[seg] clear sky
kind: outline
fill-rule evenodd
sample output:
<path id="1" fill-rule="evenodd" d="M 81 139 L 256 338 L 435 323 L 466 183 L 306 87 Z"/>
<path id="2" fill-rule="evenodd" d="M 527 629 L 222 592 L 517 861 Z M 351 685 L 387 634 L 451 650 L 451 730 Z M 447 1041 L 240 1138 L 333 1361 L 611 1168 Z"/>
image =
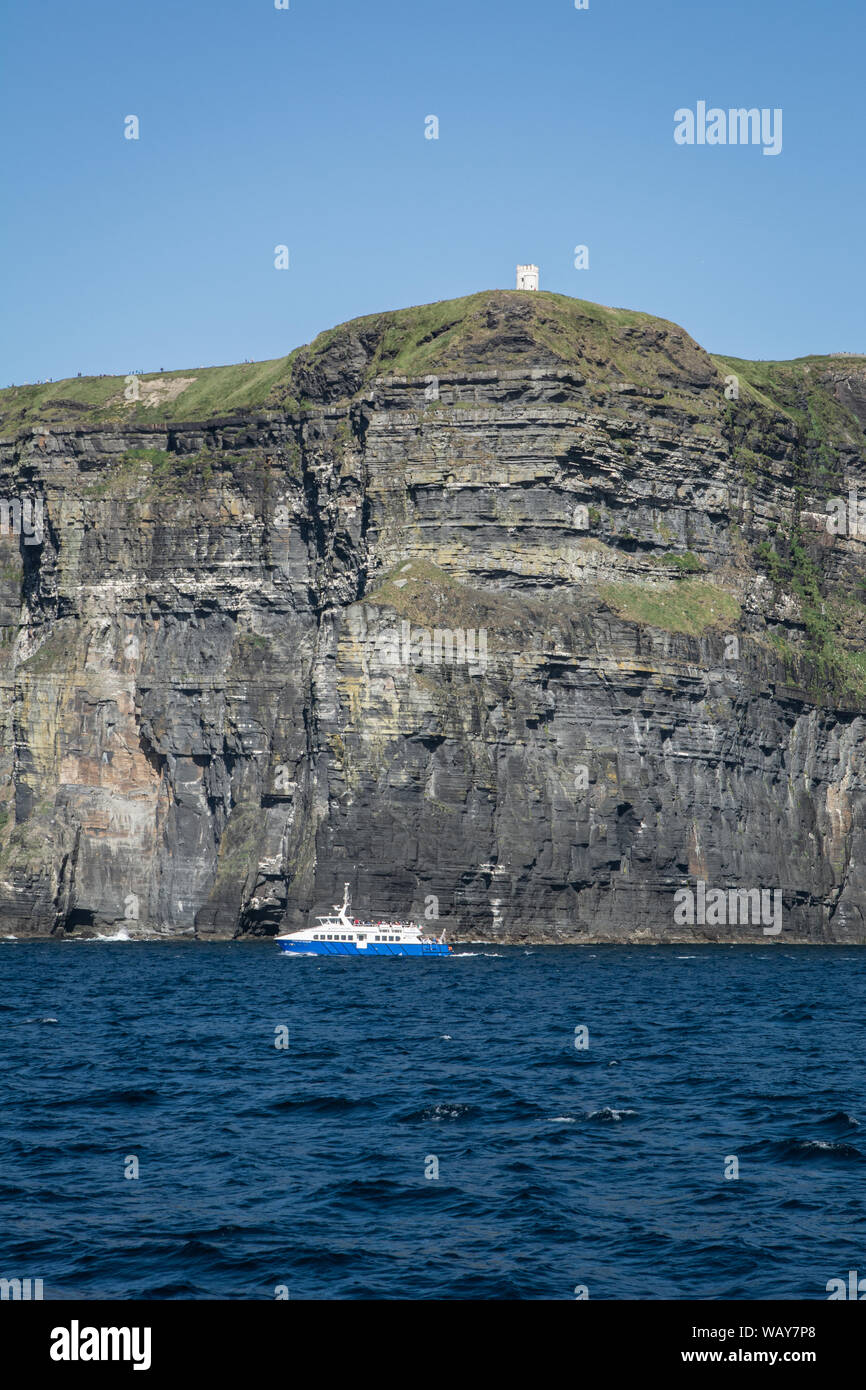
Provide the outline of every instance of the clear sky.
<path id="1" fill-rule="evenodd" d="M 281 356 L 327 327 L 361 314 L 513 285 L 516 262 L 539 263 L 543 288 L 675 319 L 712 352 L 772 358 L 842 350 L 866 351 L 864 303 L 864 52 L 865 0 L 593 0 L 580 12 L 571 0 L 292 0 L 285 11 L 269 0 L 18 0 L 2 24 L 4 165 L 2 384 L 100 372 L 149 371 Z M 754 146 L 676 145 L 673 113 L 698 104 L 783 109 L 783 149 L 775 158 Z M 290 269 L 274 269 L 274 247 L 289 246 Z M 139 116 L 140 139 L 123 138 L 127 115 Z M 573 267 L 577 244 L 589 246 L 589 270 Z M 439 117 L 439 140 L 424 138 L 428 115 Z"/>

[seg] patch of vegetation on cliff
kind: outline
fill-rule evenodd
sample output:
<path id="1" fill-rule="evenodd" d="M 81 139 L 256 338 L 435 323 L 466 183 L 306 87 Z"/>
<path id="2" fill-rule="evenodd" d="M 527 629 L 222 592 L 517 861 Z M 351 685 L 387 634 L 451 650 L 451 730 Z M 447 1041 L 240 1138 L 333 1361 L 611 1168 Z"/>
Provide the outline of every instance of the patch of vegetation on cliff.
<path id="1" fill-rule="evenodd" d="M 74 621 L 61 628 L 56 628 L 48 634 L 37 650 L 18 665 L 30 675 L 43 675 L 57 672 L 66 677 L 70 670 L 77 669 L 76 658 L 79 635 L 78 625 Z"/>
<path id="2" fill-rule="evenodd" d="M 460 628 L 477 628 L 516 615 L 518 608 L 512 599 L 465 585 L 430 562 L 423 560 L 411 560 L 385 575 L 358 603 L 390 607 L 401 617 L 420 626 Z"/>
<path id="3" fill-rule="evenodd" d="M 670 567 L 682 574 L 695 574 L 705 572 L 707 567 L 705 561 L 690 551 L 650 556 L 650 562 L 656 567 Z"/>
<path id="4" fill-rule="evenodd" d="M 851 649 L 842 643 L 836 644 L 829 632 L 817 652 L 812 645 L 792 642 L 788 631 L 776 629 L 769 634 L 769 643 L 783 664 L 786 678 L 791 684 L 806 691 L 818 706 L 826 704 L 828 695 L 841 704 L 850 701 L 860 704 L 866 696 L 866 653 Z"/>
<path id="5" fill-rule="evenodd" d="M 745 483 L 755 486 L 760 476 L 774 485 L 781 462 L 793 491 L 793 519 L 783 530 L 775 521 L 768 525 L 769 536 L 751 537 L 752 564 L 767 574 L 779 597 L 786 595 L 796 599 L 800 617 L 783 639 L 777 631 L 769 640 L 784 663 L 787 676 L 817 703 L 863 698 L 866 692 L 860 655 L 864 624 L 842 613 L 839 596 L 823 572 L 829 552 L 803 532 L 800 517 L 804 511 L 820 510 L 832 495 L 847 497 L 846 473 L 858 453 L 866 466 L 866 435 L 858 419 L 835 397 L 833 369 L 864 370 L 866 358 L 806 358 L 787 363 L 744 363 L 737 359 L 725 359 L 723 364 L 738 375 L 744 400 L 729 404 L 727 430 L 735 458 L 741 463 Z"/>
<path id="6" fill-rule="evenodd" d="M 232 455 L 211 453 L 206 447 L 193 454 L 168 453 L 161 451 L 132 451 L 136 453 L 152 452 L 149 495 L 160 495 L 167 491 L 187 491 L 197 483 L 208 489 L 213 480 L 215 466 L 226 467 L 231 461 Z"/>
<path id="7" fill-rule="evenodd" d="M 711 355 L 722 376 L 735 375 L 738 381 L 741 402 L 756 402 L 773 415 L 785 415 L 796 425 L 806 441 L 811 444 L 825 468 L 832 472 L 835 462 L 834 449 L 842 442 L 854 448 L 862 448 L 866 442 L 866 433 L 859 421 L 837 398 L 833 389 L 832 373 L 839 370 L 866 372 L 866 357 L 844 356 L 812 356 L 786 361 L 756 361 Z M 732 412 L 736 413 L 739 402 L 730 402 Z"/>
<path id="8" fill-rule="evenodd" d="M 249 460 L 240 455 L 211 451 L 206 447 L 194 453 L 176 453 L 155 448 L 137 447 L 126 451 L 93 475 L 85 474 L 81 490 L 88 498 L 106 498 L 135 494 L 150 500 L 174 492 L 187 493 L 198 484 L 206 488 L 211 485 L 218 470 L 226 470 L 234 464 L 248 466 Z"/>
<path id="9" fill-rule="evenodd" d="M 712 628 L 730 627 L 737 623 L 741 615 L 740 605 L 734 596 L 711 582 L 702 580 L 683 579 L 670 584 L 651 584 L 613 583 L 600 586 L 601 597 L 610 609 L 626 621 L 691 636 L 698 636 Z"/>
<path id="10" fill-rule="evenodd" d="M 763 540 L 755 546 L 756 556 L 778 592 L 794 594 L 799 602 L 803 628 L 803 642 L 797 645 L 775 633 L 771 640 L 791 675 L 808 690 L 818 704 L 829 694 L 835 698 L 866 696 L 866 658 L 860 650 L 852 646 L 849 632 L 862 630 L 866 610 L 862 602 L 849 596 L 833 597 L 822 594 L 822 574 L 807 549 L 799 521 L 786 536 L 775 535 L 772 541 Z"/>
<path id="11" fill-rule="evenodd" d="M 171 473 L 174 456 L 159 449 L 141 447 L 128 450 L 94 474 L 84 474 L 81 491 L 90 498 L 105 497 L 115 493 L 123 493 L 134 488 L 136 484 L 146 482 L 155 473 L 165 478 Z"/>

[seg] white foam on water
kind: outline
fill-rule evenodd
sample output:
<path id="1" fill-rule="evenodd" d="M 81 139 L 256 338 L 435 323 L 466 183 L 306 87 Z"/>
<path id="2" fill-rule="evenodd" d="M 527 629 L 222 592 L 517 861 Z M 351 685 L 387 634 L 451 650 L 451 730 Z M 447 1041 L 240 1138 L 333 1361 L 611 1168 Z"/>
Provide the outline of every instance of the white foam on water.
<path id="1" fill-rule="evenodd" d="M 467 958 L 479 956 L 494 958 L 501 958 L 503 953 L 484 951 L 475 952 L 465 951 L 454 951 L 451 955 L 451 959 Z"/>

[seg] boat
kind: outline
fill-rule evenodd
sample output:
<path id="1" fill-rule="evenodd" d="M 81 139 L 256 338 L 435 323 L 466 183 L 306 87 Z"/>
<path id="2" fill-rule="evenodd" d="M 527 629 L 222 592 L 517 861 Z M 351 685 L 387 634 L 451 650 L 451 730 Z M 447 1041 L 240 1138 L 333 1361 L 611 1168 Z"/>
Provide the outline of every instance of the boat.
<path id="1" fill-rule="evenodd" d="M 418 923 L 382 919 L 369 921 L 350 918 L 349 884 L 345 882 L 343 904 L 334 906 L 332 913 L 317 917 L 315 926 L 277 937 L 277 943 L 283 953 L 311 955 L 389 956 L 447 956 L 453 949 L 444 941 L 444 930 L 438 938 L 425 937 Z"/>

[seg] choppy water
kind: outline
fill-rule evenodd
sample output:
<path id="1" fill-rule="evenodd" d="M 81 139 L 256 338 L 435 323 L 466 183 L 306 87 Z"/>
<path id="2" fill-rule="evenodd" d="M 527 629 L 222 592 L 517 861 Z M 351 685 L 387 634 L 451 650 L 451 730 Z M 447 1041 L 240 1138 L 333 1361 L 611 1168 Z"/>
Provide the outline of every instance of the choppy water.
<path id="1" fill-rule="evenodd" d="M 469 949 L 447 960 L 350 960 L 282 957 L 272 944 L 9 943 L 0 944 L 0 1277 L 43 1277 L 46 1297 L 269 1298 L 284 1284 L 293 1298 L 571 1298 L 579 1284 L 594 1298 L 826 1298 L 827 1280 L 866 1266 L 866 1085 L 863 1066 L 865 953 L 854 950 L 706 948 Z M 739 1158 L 740 1179 L 724 1180 L 726 1157 Z M 573 1046 L 579 1025 L 589 1028 L 589 1049 Z M 139 1160 L 139 1179 L 123 1177 L 130 1155 Z M 273 1046 L 281 1025 L 290 1031 L 287 1051 Z"/>

